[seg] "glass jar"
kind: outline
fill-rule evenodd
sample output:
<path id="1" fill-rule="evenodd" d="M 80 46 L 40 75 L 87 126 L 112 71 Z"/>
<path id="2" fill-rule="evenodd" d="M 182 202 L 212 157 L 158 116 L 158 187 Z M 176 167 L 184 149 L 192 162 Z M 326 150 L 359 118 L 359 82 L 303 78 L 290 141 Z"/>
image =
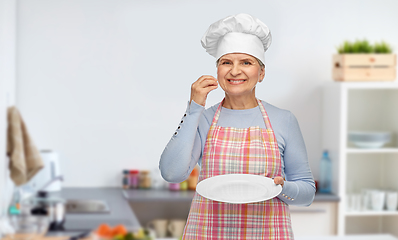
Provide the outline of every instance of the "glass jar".
<path id="1" fill-rule="evenodd" d="M 144 170 L 140 172 L 139 177 L 139 187 L 143 189 L 147 189 L 151 188 L 151 180 L 150 171 L 146 170 Z"/>
<path id="2" fill-rule="evenodd" d="M 126 189 L 130 188 L 130 183 L 129 185 L 130 179 L 129 180 L 130 176 L 130 171 L 128 170 L 123 170 L 123 172 L 122 185 L 123 189 Z"/>
<path id="3" fill-rule="evenodd" d="M 196 186 L 198 182 L 198 179 L 199 171 L 197 167 L 195 167 L 188 178 L 188 189 L 191 190 L 196 190 Z"/>
<path id="4" fill-rule="evenodd" d="M 139 187 L 139 171 L 137 170 L 132 170 L 130 171 L 129 182 L 130 188 L 134 188 L 135 189 Z"/>
<path id="5" fill-rule="evenodd" d="M 188 181 L 186 180 L 180 183 L 180 190 L 187 190 L 188 188 Z"/>
<path id="6" fill-rule="evenodd" d="M 174 191 L 179 191 L 180 189 L 180 183 L 169 183 L 169 190 Z"/>

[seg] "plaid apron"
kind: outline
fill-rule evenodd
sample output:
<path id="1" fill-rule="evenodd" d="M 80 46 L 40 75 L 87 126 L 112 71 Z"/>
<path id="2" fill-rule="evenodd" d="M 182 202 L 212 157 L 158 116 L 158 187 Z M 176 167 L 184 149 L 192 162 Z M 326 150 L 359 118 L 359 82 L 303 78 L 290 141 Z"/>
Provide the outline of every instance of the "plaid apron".
<path id="1" fill-rule="evenodd" d="M 182 239 L 190 240 L 195 239 L 205 240 L 212 239 L 229 239 L 233 240 L 276 239 L 294 239 L 292 230 L 288 205 L 276 197 L 267 201 L 245 204 L 233 204 L 215 201 L 203 197 L 195 192 Z M 261 111 L 267 128 L 262 130 L 259 126 L 247 128 L 220 127 L 216 125 L 220 114 L 222 103 L 218 107 L 208 133 L 203 155 L 199 181 L 218 175 L 229 174 L 250 174 L 263 175 L 270 178 L 281 176 L 281 160 L 278 145 L 267 114 L 261 101 L 257 99 Z"/>

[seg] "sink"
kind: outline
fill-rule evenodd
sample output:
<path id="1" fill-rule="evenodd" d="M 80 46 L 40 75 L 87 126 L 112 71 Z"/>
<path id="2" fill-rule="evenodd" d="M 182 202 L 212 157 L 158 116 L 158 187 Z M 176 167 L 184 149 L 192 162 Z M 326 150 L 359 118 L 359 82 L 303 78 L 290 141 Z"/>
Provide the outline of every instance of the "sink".
<path id="1" fill-rule="evenodd" d="M 70 199 L 68 200 L 67 200 L 65 205 L 66 211 L 66 213 L 108 213 L 111 211 L 107 202 L 103 200 L 80 199 Z"/>

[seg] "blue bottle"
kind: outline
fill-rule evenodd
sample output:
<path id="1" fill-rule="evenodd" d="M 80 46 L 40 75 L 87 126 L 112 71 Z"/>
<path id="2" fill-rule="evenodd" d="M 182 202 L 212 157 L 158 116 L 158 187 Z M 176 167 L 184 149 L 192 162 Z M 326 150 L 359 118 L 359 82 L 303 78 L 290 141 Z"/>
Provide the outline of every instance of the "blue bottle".
<path id="1" fill-rule="evenodd" d="M 331 192 L 332 186 L 331 188 L 332 180 L 332 167 L 331 160 L 329 157 L 328 152 L 326 149 L 323 153 L 323 155 L 320 164 L 320 173 L 319 188 L 319 192 L 322 193 L 331 193 Z"/>

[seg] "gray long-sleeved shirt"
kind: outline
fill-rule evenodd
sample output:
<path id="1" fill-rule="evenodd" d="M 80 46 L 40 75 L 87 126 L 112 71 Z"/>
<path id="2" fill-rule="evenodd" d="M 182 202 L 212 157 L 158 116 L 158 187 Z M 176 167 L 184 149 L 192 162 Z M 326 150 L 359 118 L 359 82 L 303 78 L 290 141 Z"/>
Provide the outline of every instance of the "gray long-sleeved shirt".
<path id="1" fill-rule="evenodd" d="M 296 117 L 289 111 L 280 109 L 263 101 L 262 102 L 267 113 L 277 141 L 281 157 L 282 165 L 282 175 L 286 179 L 282 191 L 277 197 L 290 205 L 301 205 L 308 206 L 312 203 L 315 193 L 315 183 L 309 165 L 305 144 Z M 215 113 L 220 103 L 218 103 L 207 109 L 193 101 L 188 105 L 187 109 L 177 129 L 162 153 L 159 165 L 163 178 L 169 182 L 181 182 L 188 178 L 189 175 L 197 163 L 201 165 L 202 157 L 207 135 Z M 254 108 L 242 110 L 233 110 L 222 107 L 219 119 L 217 125 L 224 127 L 247 128 L 254 126 L 266 127 L 259 106 Z"/>

